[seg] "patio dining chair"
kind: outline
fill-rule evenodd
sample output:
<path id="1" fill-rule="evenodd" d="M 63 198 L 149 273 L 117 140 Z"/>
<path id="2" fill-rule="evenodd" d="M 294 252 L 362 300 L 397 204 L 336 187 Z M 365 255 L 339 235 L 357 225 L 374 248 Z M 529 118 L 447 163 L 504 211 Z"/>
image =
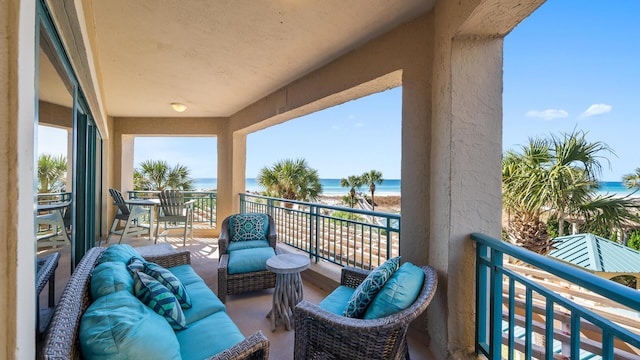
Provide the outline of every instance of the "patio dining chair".
<path id="1" fill-rule="evenodd" d="M 160 206 L 157 218 L 156 235 L 156 243 L 159 236 L 169 236 L 169 230 L 178 229 L 183 229 L 183 247 L 186 243 L 187 233 L 189 233 L 189 237 L 193 238 L 193 207 L 195 199 L 185 202 L 183 192 L 178 190 L 164 190 L 159 193 Z M 163 232 L 159 234 L 160 223 L 164 223 Z"/>
<path id="2" fill-rule="evenodd" d="M 108 190 L 114 201 L 114 204 L 117 208 L 115 217 L 106 240 L 108 245 L 111 235 L 120 235 L 119 243 L 121 243 L 124 238 L 129 237 L 140 236 L 146 233 L 151 237 L 151 230 L 150 226 L 141 224 L 144 216 L 148 217 L 150 214 L 150 209 L 139 206 L 134 206 L 130 208 L 123 197 L 121 191 L 112 188 Z M 124 227 L 119 228 L 121 222 L 125 223 Z"/>

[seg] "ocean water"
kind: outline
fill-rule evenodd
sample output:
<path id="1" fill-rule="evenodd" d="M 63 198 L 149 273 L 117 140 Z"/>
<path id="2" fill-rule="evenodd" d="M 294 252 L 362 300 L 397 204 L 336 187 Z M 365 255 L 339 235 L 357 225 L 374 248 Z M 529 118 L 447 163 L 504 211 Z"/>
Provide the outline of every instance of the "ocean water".
<path id="1" fill-rule="evenodd" d="M 346 195 L 350 189 L 346 188 L 340 186 L 340 179 L 319 179 L 323 189 L 322 195 Z M 376 195 L 400 195 L 400 179 L 385 179 L 382 184 L 376 184 Z M 217 189 L 217 178 L 194 178 L 194 188 L 200 190 L 206 190 Z M 260 192 L 265 190 L 257 182 L 255 178 L 246 178 L 246 190 L 253 192 Z M 362 186 L 359 191 L 366 193 L 369 193 L 368 186 Z"/>
<path id="2" fill-rule="evenodd" d="M 609 181 L 605 182 L 600 182 L 600 188 L 597 193 L 601 195 L 611 194 L 621 196 L 632 195 L 640 196 L 640 190 L 637 193 L 624 187 L 623 182 L 614 182 Z M 393 195 L 400 196 L 400 190 L 401 180 L 397 179 L 385 179 L 381 185 L 376 184 L 376 195 L 386 196 Z M 350 189 L 340 186 L 340 179 L 320 179 L 323 189 L 323 195 L 346 195 Z M 217 178 L 194 178 L 194 188 L 200 190 L 208 190 L 217 189 Z M 253 192 L 260 192 L 265 190 L 257 183 L 255 178 L 246 178 L 246 190 Z M 365 193 L 369 193 L 368 186 L 364 186 L 359 190 Z"/>

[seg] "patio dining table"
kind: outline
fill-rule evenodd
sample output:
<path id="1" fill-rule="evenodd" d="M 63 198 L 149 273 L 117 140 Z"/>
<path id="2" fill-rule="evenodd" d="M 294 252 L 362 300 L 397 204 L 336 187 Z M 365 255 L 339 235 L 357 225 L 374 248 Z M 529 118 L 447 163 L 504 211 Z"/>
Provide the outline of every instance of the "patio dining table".
<path id="1" fill-rule="evenodd" d="M 133 207 L 144 207 L 150 209 L 149 220 L 150 240 L 154 240 L 154 235 L 155 218 L 158 206 L 160 205 L 160 200 L 155 198 L 149 199 L 133 199 L 125 200 L 125 203 Z"/>

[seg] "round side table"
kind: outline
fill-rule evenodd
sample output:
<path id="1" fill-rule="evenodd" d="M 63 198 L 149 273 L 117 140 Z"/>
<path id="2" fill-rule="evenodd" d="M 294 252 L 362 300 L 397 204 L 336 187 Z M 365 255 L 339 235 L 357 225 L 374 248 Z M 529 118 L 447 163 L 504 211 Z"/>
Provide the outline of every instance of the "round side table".
<path id="1" fill-rule="evenodd" d="M 271 319 L 272 331 L 275 331 L 277 319 L 281 319 L 284 324 L 287 331 L 291 329 L 294 308 L 303 298 L 303 287 L 300 272 L 308 268 L 310 264 L 310 260 L 307 256 L 298 254 L 281 254 L 268 259 L 266 265 L 268 270 L 276 274 L 276 282 L 272 305 L 272 309 L 267 316 Z"/>

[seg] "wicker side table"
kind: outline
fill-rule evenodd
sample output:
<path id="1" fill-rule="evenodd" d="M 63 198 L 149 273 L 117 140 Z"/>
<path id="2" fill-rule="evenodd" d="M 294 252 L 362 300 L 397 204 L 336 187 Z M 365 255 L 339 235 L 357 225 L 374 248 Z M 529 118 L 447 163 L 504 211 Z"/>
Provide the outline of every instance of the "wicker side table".
<path id="1" fill-rule="evenodd" d="M 287 331 L 291 329 L 292 325 L 294 308 L 303 298 L 303 287 L 300 272 L 308 268 L 310 264 L 309 258 L 305 255 L 293 254 L 282 254 L 272 257 L 266 261 L 266 265 L 268 270 L 276 274 L 276 282 L 273 299 L 272 308 L 267 317 L 271 319 L 272 331 L 275 331 L 277 319 L 281 319 L 284 324 Z"/>
<path id="2" fill-rule="evenodd" d="M 58 262 L 60 257 L 60 253 L 53 253 L 38 259 L 37 258 L 36 288 L 38 296 L 48 282 L 48 308 L 40 310 L 38 304 L 39 313 L 37 317 L 38 326 L 37 328 L 40 333 L 42 333 L 48 324 L 51 315 L 55 306 L 55 272 L 58 266 Z"/>

